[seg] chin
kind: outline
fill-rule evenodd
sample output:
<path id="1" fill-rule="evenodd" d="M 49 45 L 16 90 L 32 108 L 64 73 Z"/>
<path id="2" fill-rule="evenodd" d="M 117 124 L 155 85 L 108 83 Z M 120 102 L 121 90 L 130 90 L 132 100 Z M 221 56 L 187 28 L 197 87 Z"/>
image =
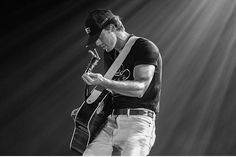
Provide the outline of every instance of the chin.
<path id="1" fill-rule="evenodd" d="M 114 49 L 107 49 L 104 51 L 109 52 L 110 52 Z"/>

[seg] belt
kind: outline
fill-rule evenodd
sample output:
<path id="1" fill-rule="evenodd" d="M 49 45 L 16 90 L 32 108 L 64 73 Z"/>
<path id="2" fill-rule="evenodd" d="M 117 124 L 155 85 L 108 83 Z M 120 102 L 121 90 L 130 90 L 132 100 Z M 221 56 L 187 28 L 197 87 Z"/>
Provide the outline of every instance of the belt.
<path id="1" fill-rule="evenodd" d="M 149 117 L 153 118 L 155 117 L 155 113 L 153 111 L 145 109 L 132 109 L 126 108 L 128 109 L 114 109 L 113 111 L 113 115 L 128 115 L 126 116 L 133 115 L 145 115 Z"/>

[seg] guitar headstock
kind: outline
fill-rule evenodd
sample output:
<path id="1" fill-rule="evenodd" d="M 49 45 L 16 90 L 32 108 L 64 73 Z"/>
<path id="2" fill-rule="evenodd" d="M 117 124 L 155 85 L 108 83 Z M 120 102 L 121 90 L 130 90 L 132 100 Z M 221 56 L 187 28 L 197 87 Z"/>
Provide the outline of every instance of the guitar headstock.
<path id="1" fill-rule="evenodd" d="M 100 58 L 96 49 L 94 48 L 93 52 L 92 50 L 88 50 L 88 51 L 92 56 L 88 65 L 85 71 L 86 72 L 92 72 L 92 71 L 97 64 L 100 59 Z"/>
<path id="2" fill-rule="evenodd" d="M 94 47 L 94 51 L 90 50 L 87 51 L 93 56 L 91 57 L 93 57 L 99 60 L 100 60 L 100 58 L 96 49 Z"/>

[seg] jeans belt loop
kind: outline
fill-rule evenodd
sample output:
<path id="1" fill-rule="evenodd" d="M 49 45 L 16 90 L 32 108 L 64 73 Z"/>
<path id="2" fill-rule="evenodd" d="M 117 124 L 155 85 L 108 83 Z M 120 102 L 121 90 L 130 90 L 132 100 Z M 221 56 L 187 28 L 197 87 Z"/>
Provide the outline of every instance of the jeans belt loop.
<path id="1" fill-rule="evenodd" d="M 130 114 L 130 109 L 127 109 L 127 115 L 129 118 Z"/>
<path id="2" fill-rule="evenodd" d="M 116 116 L 116 117 L 118 116 L 114 114 L 115 110 L 114 108 L 112 111 L 112 115 L 111 113 L 112 117 Z"/>

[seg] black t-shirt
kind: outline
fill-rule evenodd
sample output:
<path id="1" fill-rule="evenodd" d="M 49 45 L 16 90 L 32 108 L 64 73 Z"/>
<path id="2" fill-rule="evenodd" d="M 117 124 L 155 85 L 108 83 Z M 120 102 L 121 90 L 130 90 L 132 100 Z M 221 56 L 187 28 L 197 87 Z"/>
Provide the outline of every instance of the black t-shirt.
<path id="1" fill-rule="evenodd" d="M 155 67 L 155 73 L 151 82 L 148 88 L 142 98 L 125 96 L 125 95 L 116 94 L 112 94 L 112 101 L 113 105 L 109 104 L 105 105 L 108 106 L 112 106 L 113 109 L 132 108 L 145 108 L 150 109 L 156 112 L 158 112 L 159 108 L 160 94 L 161 90 L 161 77 L 162 63 L 161 56 L 157 47 L 150 40 L 143 38 L 138 38 L 135 42 L 126 58 L 120 68 L 116 73 L 114 77 L 113 76 L 113 80 L 120 80 L 118 81 L 127 80 L 134 80 L 133 73 L 134 68 L 136 65 L 145 64 L 154 65 Z M 114 49 L 110 52 L 105 52 L 104 50 L 104 66 L 106 71 L 107 71 L 114 61 L 117 56 L 118 56 L 118 52 Z"/>

